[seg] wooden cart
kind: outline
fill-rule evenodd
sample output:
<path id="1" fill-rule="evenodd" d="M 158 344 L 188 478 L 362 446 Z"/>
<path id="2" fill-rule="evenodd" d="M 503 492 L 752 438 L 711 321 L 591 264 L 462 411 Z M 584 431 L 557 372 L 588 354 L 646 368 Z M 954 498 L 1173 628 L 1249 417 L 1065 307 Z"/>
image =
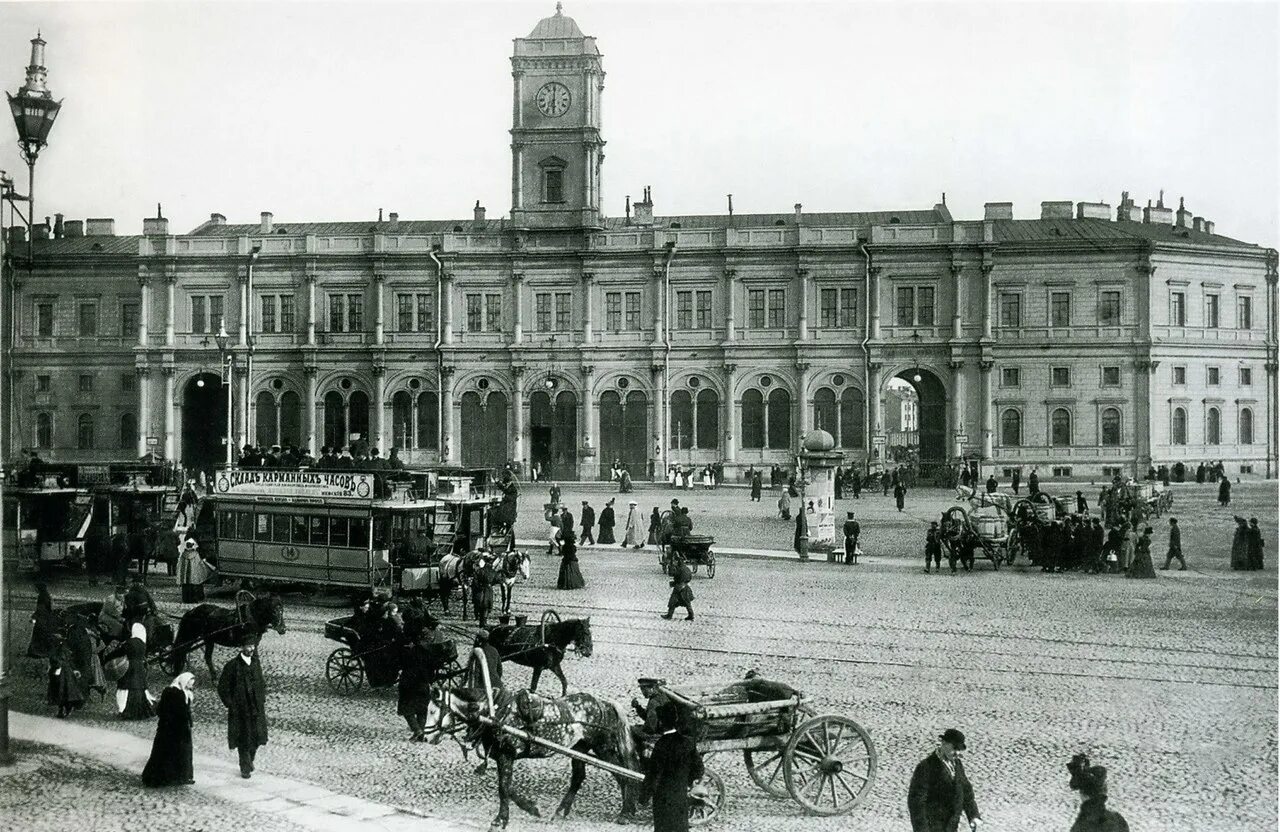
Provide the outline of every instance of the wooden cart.
<path id="1" fill-rule="evenodd" d="M 1007 518 L 1002 514 L 982 514 L 966 511 L 962 506 L 953 506 L 945 512 L 946 526 L 943 535 L 959 544 L 961 535 L 970 535 L 977 541 L 982 552 L 992 563 L 994 568 L 998 570 L 1003 561 L 1012 564 L 1018 543 L 1016 530 L 1010 533 Z"/>

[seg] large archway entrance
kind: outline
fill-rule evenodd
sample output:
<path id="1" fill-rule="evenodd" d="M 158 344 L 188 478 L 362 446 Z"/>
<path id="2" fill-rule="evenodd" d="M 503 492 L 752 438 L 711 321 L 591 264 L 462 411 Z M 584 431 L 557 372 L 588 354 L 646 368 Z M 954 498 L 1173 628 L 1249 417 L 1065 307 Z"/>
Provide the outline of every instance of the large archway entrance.
<path id="1" fill-rule="evenodd" d="M 928 479 L 941 469 L 947 469 L 950 464 L 947 436 L 947 401 L 946 390 L 937 376 L 927 369 L 916 367 L 901 372 L 894 378 L 906 383 L 912 393 L 905 398 L 914 399 L 916 446 L 916 458 L 921 476 Z M 883 398 L 886 402 L 890 400 L 887 391 L 893 388 L 886 384 L 886 394 Z"/>
<path id="2" fill-rule="evenodd" d="M 483 395 L 474 391 L 467 391 L 461 398 L 461 462 L 465 467 L 501 469 L 508 460 L 508 435 L 507 396 L 502 392 L 490 391 Z"/>
<path id="3" fill-rule="evenodd" d="M 215 465 L 225 462 L 226 454 L 224 443 L 226 439 L 226 391 L 218 374 L 203 372 L 190 379 L 183 388 L 182 411 L 182 462 L 185 467 L 211 474 Z"/>
<path id="4" fill-rule="evenodd" d="M 618 391 L 610 390 L 603 393 L 600 398 L 600 456 L 601 478 L 608 479 L 612 464 L 616 461 L 623 463 L 634 479 L 646 479 L 650 476 L 648 468 L 647 441 L 649 417 L 647 396 L 641 391 L 631 390 L 624 400 Z"/>
<path id="5" fill-rule="evenodd" d="M 539 390 L 534 392 L 530 398 L 530 464 L 540 464 L 545 477 L 555 480 L 569 480 L 577 478 L 577 430 L 578 408 L 576 395 L 570 391 L 562 391 L 555 395 L 553 402 L 551 392 Z"/>

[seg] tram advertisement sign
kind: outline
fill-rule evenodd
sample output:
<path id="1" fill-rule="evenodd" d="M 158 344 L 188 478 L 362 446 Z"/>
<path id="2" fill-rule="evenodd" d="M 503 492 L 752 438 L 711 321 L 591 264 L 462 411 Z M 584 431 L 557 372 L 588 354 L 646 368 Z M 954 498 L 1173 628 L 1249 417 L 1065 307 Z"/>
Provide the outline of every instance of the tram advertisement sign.
<path id="1" fill-rule="evenodd" d="M 369 498 L 373 492 L 373 475 L 360 473 L 320 472 L 261 469 L 238 469 L 218 472 L 215 485 L 220 493 L 236 492 L 317 497 L 344 497 Z"/>

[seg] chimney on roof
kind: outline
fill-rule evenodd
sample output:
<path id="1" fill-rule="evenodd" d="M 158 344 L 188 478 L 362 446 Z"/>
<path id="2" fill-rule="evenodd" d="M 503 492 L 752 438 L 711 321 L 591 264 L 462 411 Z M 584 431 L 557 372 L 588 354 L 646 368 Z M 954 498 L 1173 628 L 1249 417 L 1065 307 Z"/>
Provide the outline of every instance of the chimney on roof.
<path id="1" fill-rule="evenodd" d="M 7 229 L 10 244 L 14 245 L 26 242 L 26 230 L 25 226 L 19 225 L 13 225 Z"/>
<path id="2" fill-rule="evenodd" d="M 54 239 L 62 239 L 64 235 L 64 215 L 60 213 L 55 213 L 54 218 L 53 233 Z"/>
<path id="3" fill-rule="evenodd" d="M 797 202 L 794 206 L 794 217 L 797 224 L 800 224 L 802 221 L 802 204 Z"/>
<path id="4" fill-rule="evenodd" d="M 84 224 L 83 220 L 66 220 L 64 230 L 66 238 L 82 238 L 84 235 Z"/>
<path id="5" fill-rule="evenodd" d="M 631 196 L 628 194 L 625 201 L 625 225 L 631 225 Z"/>
<path id="6" fill-rule="evenodd" d="M 260 213 L 260 233 L 265 234 L 269 234 L 272 232 L 273 222 L 273 213 L 265 211 Z"/>
<path id="7" fill-rule="evenodd" d="M 1185 209 L 1185 202 L 1184 198 L 1180 197 L 1179 207 L 1176 213 L 1176 225 L 1182 228 L 1189 228 L 1191 225 L 1192 213 Z"/>
<path id="8" fill-rule="evenodd" d="M 1041 220 L 1054 219 L 1071 219 L 1073 203 L 1069 201 L 1046 201 L 1041 203 L 1042 213 Z"/>
<path id="9" fill-rule="evenodd" d="M 1097 203 L 1081 202 L 1077 204 L 1077 219 L 1095 219 L 1107 221 L 1110 219 L 1110 205 L 1105 203 Z"/>
<path id="10" fill-rule="evenodd" d="M 989 202 L 984 204 L 984 220 L 1013 220 L 1013 202 Z"/>
<path id="11" fill-rule="evenodd" d="M 383 216 L 383 209 L 379 208 L 378 222 L 380 223 L 384 221 Z"/>
<path id="12" fill-rule="evenodd" d="M 160 204 L 158 202 L 157 207 L 157 216 L 153 218 L 143 218 L 143 234 L 147 236 L 166 236 L 168 233 L 168 220 L 163 217 Z"/>
<path id="13" fill-rule="evenodd" d="M 222 226 L 226 224 L 226 217 L 219 213 L 211 213 L 210 216 L 209 224 L 213 226 Z"/>
<path id="14" fill-rule="evenodd" d="M 1214 234 L 1215 223 L 1211 221 L 1205 220 L 1204 225 L 1204 233 L 1209 234 Z"/>
<path id="15" fill-rule="evenodd" d="M 477 200 L 473 208 L 473 218 L 476 223 L 482 223 L 486 221 L 486 208 L 480 204 L 479 200 Z"/>
<path id="16" fill-rule="evenodd" d="M 399 222 L 399 217 L 398 212 L 391 212 L 389 215 L 389 221 L 391 230 L 398 230 Z"/>
<path id="17" fill-rule="evenodd" d="M 652 225 L 654 221 L 653 204 L 651 197 L 651 190 L 650 186 L 645 186 L 644 191 L 644 197 L 642 201 L 634 203 L 635 213 L 635 222 L 639 225 Z"/>
<path id="18" fill-rule="evenodd" d="M 1203 232 L 1205 222 L 1203 217 L 1195 216 L 1193 219 L 1193 229 L 1197 232 Z"/>
<path id="19" fill-rule="evenodd" d="M 46 217 L 46 223 L 34 224 L 32 227 L 32 240 L 47 240 L 50 236 L 50 227 Z"/>
<path id="20" fill-rule="evenodd" d="M 1174 212 L 1170 209 L 1163 206 L 1162 193 L 1159 203 L 1154 207 L 1152 207 L 1149 200 L 1148 205 L 1142 212 L 1143 217 L 1142 221 L 1147 224 L 1166 225 L 1172 225 Z"/>
<path id="21" fill-rule="evenodd" d="M 89 218 L 85 220 L 85 237 L 114 236 L 114 218 Z"/>

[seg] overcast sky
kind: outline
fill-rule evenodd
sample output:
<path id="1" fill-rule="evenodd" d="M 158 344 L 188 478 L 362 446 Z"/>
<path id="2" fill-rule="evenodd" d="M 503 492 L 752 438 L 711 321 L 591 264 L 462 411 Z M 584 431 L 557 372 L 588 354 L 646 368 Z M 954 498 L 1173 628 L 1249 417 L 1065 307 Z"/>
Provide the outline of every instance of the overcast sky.
<path id="1" fill-rule="evenodd" d="M 723 213 L 729 192 L 739 213 L 809 211 L 924 209 L 942 197 L 957 218 L 979 219 L 986 201 L 1013 201 L 1017 218 L 1035 218 L 1042 200 L 1117 202 L 1123 189 L 1143 204 L 1163 187 L 1168 205 L 1185 195 L 1189 209 L 1217 222 L 1217 232 L 1274 247 L 1278 241 L 1278 4 L 1186 3 L 673 3 L 567 0 L 564 12 L 597 39 L 604 58 L 605 212 L 622 216 L 625 196 L 651 184 L 658 214 Z M 137 233 L 160 201 L 174 231 L 186 232 L 217 211 L 233 222 L 256 222 L 259 211 L 272 210 L 278 222 L 374 219 L 380 207 L 409 219 L 466 218 L 477 198 L 495 218 L 510 210 L 511 41 L 554 12 L 554 2 L 482 3 L 5 3 L 0 14 L 0 83 L 11 93 L 21 85 L 34 30 L 44 30 L 50 87 L 65 105 L 37 169 L 38 214 L 117 218 L 117 233 Z M 11 127 L 6 122 L 0 165 L 26 183 Z"/>

